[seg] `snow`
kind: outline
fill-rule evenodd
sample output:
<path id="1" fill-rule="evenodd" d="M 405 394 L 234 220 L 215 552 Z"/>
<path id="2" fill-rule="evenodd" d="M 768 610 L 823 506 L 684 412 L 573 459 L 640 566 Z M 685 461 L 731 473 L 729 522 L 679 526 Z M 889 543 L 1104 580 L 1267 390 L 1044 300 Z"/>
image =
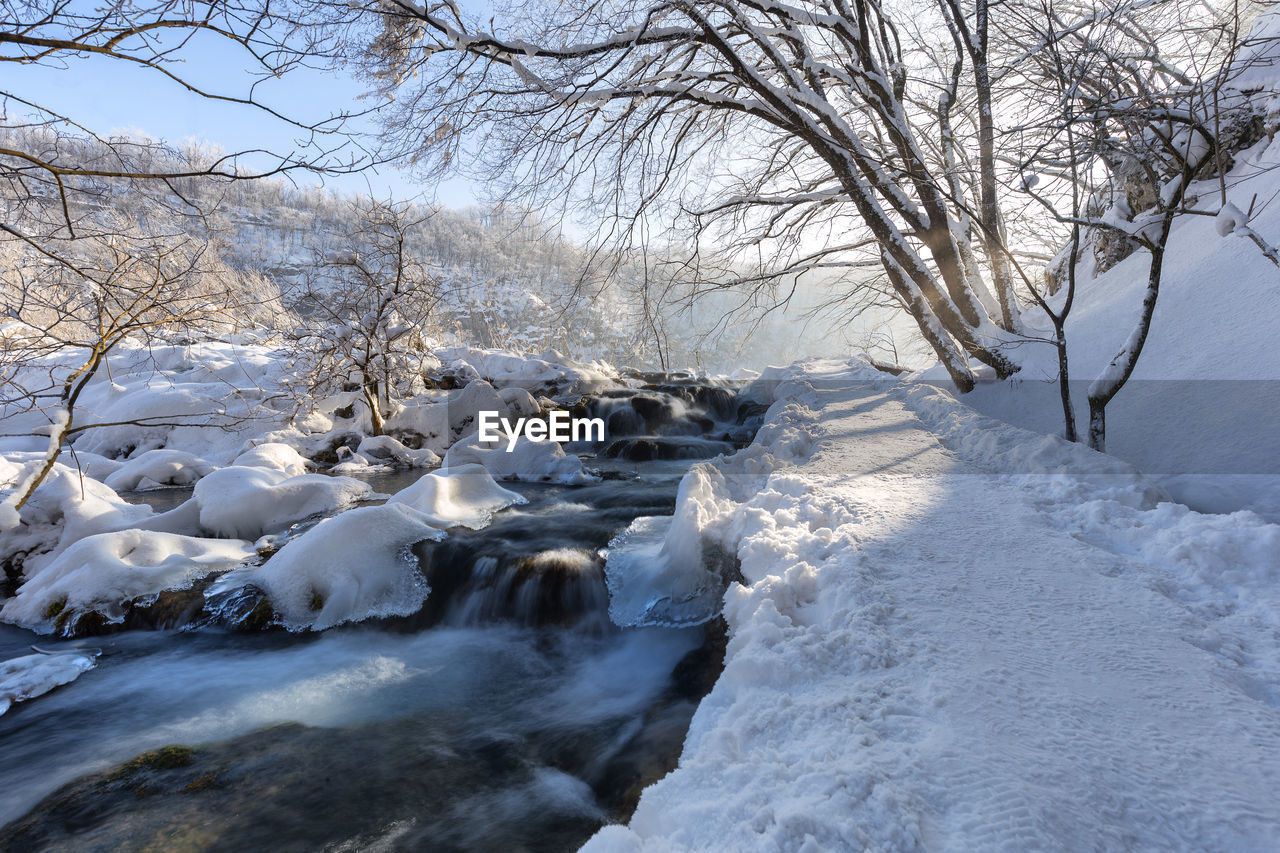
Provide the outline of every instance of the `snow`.
<path id="1" fill-rule="evenodd" d="M 478 413 L 482 411 L 493 411 L 504 412 L 507 406 L 498 391 L 489 383 L 481 379 L 477 379 L 470 382 L 461 390 L 452 394 L 448 402 L 449 423 L 452 433 L 457 436 L 476 431 L 478 427 Z"/>
<path id="2" fill-rule="evenodd" d="M 266 442 L 255 446 L 237 456 L 232 462 L 232 466 L 258 467 L 274 469 L 291 477 L 307 473 L 307 461 L 294 447 L 278 442 Z"/>
<path id="3" fill-rule="evenodd" d="M 0 715 L 4 714 L 13 704 L 41 696 L 57 687 L 70 683 L 96 665 L 96 652 L 75 653 L 32 654 L 0 662 Z"/>
<path id="4" fill-rule="evenodd" d="M 389 435 L 363 437 L 355 452 L 373 464 L 393 463 L 411 468 L 432 467 L 440 464 L 440 456 L 428 448 L 410 449 Z"/>
<path id="5" fill-rule="evenodd" d="M 716 615 L 725 584 L 719 575 L 703 566 L 703 541 L 726 513 L 737 507 L 726 496 L 727 488 L 723 474 L 710 464 L 695 465 L 680 483 L 675 514 L 670 518 L 640 517 L 609 544 L 605 576 L 610 594 L 610 619 L 622 627 L 699 624 Z"/>
<path id="6" fill-rule="evenodd" d="M 103 484 L 118 492 L 191 484 L 212 471 L 214 467 L 205 460 L 187 452 L 165 449 L 158 449 L 145 452 L 129 460 L 117 470 L 104 478 Z"/>
<path id="7" fill-rule="evenodd" d="M 263 590 L 289 630 L 322 630 L 343 623 L 381 616 L 414 614 L 421 606 L 429 591 L 408 548 L 419 541 L 443 539 L 444 532 L 429 524 L 418 511 L 400 502 L 378 506 L 360 507 L 325 520 L 288 543 L 259 568 L 235 572 L 219 580 L 219 585 L 255 584 Z"/>
<path id="8" fill-rule="evenodd" d="M 1225 237 L 1248 224 L 1248 216 L 1231 202 L 1224 203 L 1216 217 L 1215 227 L 1219 236 Z"/>
<path id="9" fill-rule="evenodd" d="M 197 483 L 192 498 L 200 508 L 199 519 L 202 528 L 212 535 L 253 540 L 267 533 L 282 531 L 290 525 L 316 515 L 334 513 L 359 501 L 373 499 L 376 495 L 367 483 L 347 477 L 316 474 L 289 475 L 282 471 L 268 468 L 232 467 L 212 472 Z"/>
<path id="10" fill-rule="evenodd" d="M 1125 462 L 984 417 L 928 386 L 868 381 L 864 365 L 813 361 L 773 377 L 776 402 L 756 446 L 713 464 L 727 485 L 711 499 L 692 486 L 683 496 L 704 505 L 707 537 L 736 552 L 743 583 L 727 584 L 723 605 L 730 636 L 723 673 L 694 716 L 677 770 L 645 790 L 630 824 L 603 828 L 584 851 L 907 849 L 1271 849 L 1280 827 L 1280 664 L 1279 528 L 1252 514 L 1203 515 L 1166 501 L 1161 489 Z"/>
<path id="11" fill-rule="evenodd" d="M 479 436 L 473 433 L 455 443 L 444 456 L 443 465 L 447 469 L 474 464 L 483 465 L 495 478 L 535 482 L 547 481 L 573 485 L 582 485 L 598 481 L 598 477 L 587 472 L 578 456 L 567 455 L 558 443 L 550 441 L 534 442 L 520 435 L 511 451 L 507 450 L 509 439 L 503 439 L 487 444 L 479 440 Z"/>
<path id="12" fill-rule="evenodd" d="M 548 386 L 557 386 L 564 394 L 581 394 L 607 387 L 618 380 L 617 372 L 609 365 L 599 362 L 582 363 L 574 361 L 555 351 L 547 351 L 533 358 L 502 350 L 459 346 L 442 348 L 435 354 L 448 367 L 463 370 L 489 381 L 496 387 L 502 389 L 516 387 L 528 390 L 539 390 Z"/>
<path id="13" fill-rule="evenodd" d="M 21 510 L 22 527 L 14 527 L 0 532 L 0 555 L 28 554 L 22 562 L 24 574 L 29 577 L 68 546 L 88 536 L 135 525 L 152 516 L 150 507 L 132 505 L 121 499 L 112 489 L 60 463 L 55 463 L 54 468 Z"/>
<path id="14" fill-rule="evenodd" d="M 424 437 L 424 447 L 438 454 L 446 450 L 451 441 L 450 408 L 446 401 L 440 401 L 430 397 L 420 397 L 407 401 L 386 418 L 385 426 L 388 431 L 409 430 Z"/>
<path id="15" fill-rule="evenodd" d="M 496 512 L 509 506 L 528 502 L 523 496 L 499 486 L 483 466 L 472 464 L 459 466 L 423 475 L 412 485 L 398 492 L 387 501 L 387 505 L 402 505 L 422 514 L 424 522 L 440 528 L 460 526 L 476 529 L 485 526 Z"/>
<path id="16" fill-rule="evenodd" d="M 1251 220 L 1243 214 L 1253 198 L 1271 199 L 1280 187 L 1280 145 L 1265 138 L 1248 150 L 1234 155 L 1236 164 L 1228 178 L 1228 199 L 1218 216 L 1183 216 L 1175 220 L 1163 266 L 1163 279 L 1150 330 L 1133 376 L 1107 408 L 1107 452 L 1138 466 L 1180 502 L 1205 512 L 1253 511 L 1272 521 L 1280 521 L 1280 430 L 1280 350 L 1274 346 L 1276 317 L 1280 317 L 1280 287 L 1276 286 L 1277 268 L 1247 236 L 1280 234 L 1280 204 L 1257 204 Z M 1149 255 L 1140 250 L 1099 276 L 1090 275 L 1091 252 L 1079 270 L 1077 298 L 1066 327 L 1077 426 L 1083 436 L 1088 415 L 1087 392 L 1091 381 L 1108 373 L 1108 364 L 1131 340 L 1146 287 Z M 1057 353 L 1049 344 L 1029 342 L 1015 351 L 1023 369 L 1006 382 L 985 382 L 964 397 L 965 404 L 1010 424 L 1050 434 L 1062 434 L 1062 414 L 1057 401 Z M 1220 203 L 1217 180 L 1192 186 L 1202 206 Z M 935 367 L 915 377 L 946 386 L 945 372 Z M 1031 331 L 1047 339 L 1053 336 L 1043 328 Z M 1037 312 L 1028 312 L 1025 319 L 1034 324 Z"/>
<path id="17" fill-rule="evenodd" d="M 54 632 L 59 616 L 95 611 L 116 622 L 124 616 L 123 603 L 166 590 L 184 588 L 213 571 L 229 569 L 255 555 L 248 541 L 203 539 L 158 532 L 132 529 L 89 536 L 68 547 L 21 586 L 16 597 L 8 600 L 0 611 L 0 619 L 43 633 Z"/>

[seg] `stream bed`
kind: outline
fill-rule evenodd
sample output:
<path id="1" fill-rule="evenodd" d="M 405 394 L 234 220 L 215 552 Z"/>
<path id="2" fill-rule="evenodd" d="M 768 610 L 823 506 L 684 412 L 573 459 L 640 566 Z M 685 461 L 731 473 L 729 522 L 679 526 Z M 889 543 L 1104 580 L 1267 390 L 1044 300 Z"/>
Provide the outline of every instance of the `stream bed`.
<path id="1" fill-rule="evenodd" d="M 0 844 L 5 850 L 498 850 L 557 851 L 574 849 L 605 823 L 628 818 L 641 789 L 674 768 L 692 714 L 718 674 L 725 639 L 716 622 L 697 627 L 619 629 L 610 623 L 598 552 L 635 517 L 671 514 L 680 478 L 693 459 L 657 459 L 647 448 L 630 459 L 599 457 L 588 462 L 606 478 L 588 487 L 505 482 L 529 502 L 500 512 L 489 526 L 414 548 L 433 592 L 420 614 L 338 627 L 321 633 L 239 632 L 209 625 L 196 630 L 128 631 L 58 644 L 24 630 L 0 625 L 0 660 L 26 654 L 30 645 L 102 648 L 99 665 L 73 683 L 0 716 Z M 375 490 L 391 493 L 412 483 L 422 471 L 370 475 Z M 688 456 L 709 455 L 723 446 L 690 436 Z M 174 492 L 153 495 L 158 508 L 182 498 Z"/>

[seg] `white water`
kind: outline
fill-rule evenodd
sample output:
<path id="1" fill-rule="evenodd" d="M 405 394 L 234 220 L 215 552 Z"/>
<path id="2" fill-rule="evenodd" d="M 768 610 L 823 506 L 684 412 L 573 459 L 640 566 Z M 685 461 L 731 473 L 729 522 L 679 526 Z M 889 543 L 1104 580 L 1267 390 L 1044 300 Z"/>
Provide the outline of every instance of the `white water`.
<path id="1" fill-rule="evenodd" d="M 597 639 L 577 633 L 489 626 L 482 629 L 439 628 L 412 635 L 360 629 L 330 631 L 314 639 L 208 634 L 130 634 L 96 639 L 93 644 L 105 649 L 99 667 L 69 686 L 0 718 L 0 824 L 21 816 L 45 795 L 72 779 L 166 744 L 198 744 L 223 740 L 284 721 L 337 729 L 400 718 L 417 727 L 434 712 L 463 713 L 476 729 L 519 737 L 531 728 L 572 731 L 641 715 L 667 685 L 673 666 L 701 640 L 697 631 L 631 631 Z M 5 630 L 4 650 L 23 641 L 25 632 Z"/>

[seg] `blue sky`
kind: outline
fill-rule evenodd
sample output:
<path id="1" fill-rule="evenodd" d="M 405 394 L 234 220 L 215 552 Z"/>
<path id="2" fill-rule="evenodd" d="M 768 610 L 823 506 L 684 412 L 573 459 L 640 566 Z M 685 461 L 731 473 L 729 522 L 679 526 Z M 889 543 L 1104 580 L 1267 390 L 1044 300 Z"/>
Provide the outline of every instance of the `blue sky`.
<path id="1" fill-rule="evenodd" d="M 100 57 L 70 59 L 64 68 L 7 64 L 4 90 L 49 107 L 101 134 L 137 131 L 173 144 L 190 138 L 217 144 L 227 152 L 260 147 L 283 153 L 293 149 L 300 131 L 257 109 L 212 101 L 189 92 L 154 70 Z M 360 83 L 349 76 L 304 69 L 260 85 L 258 97 L 288 116 L 307 122 L 319 121 L 335 113 L 362 108 Z M 183 54 L 187 61 L 173 70 L 200 86 L 222 94 L 242 96 L 251 82 L 242 53 L 208 39 L 190 44 Z M 326 178 L 327 185 L 350 191 L 363 191 L 370 186 L 378 194 L 405 197 L 423 194 L 459 208 L 477 201 L 476 187 L 458 177 L 437 186 L 422 186 L 397 170 L 385 166 L 376 173 Z M 19 116 L 23 107 L 8 104 L 11 118 Z"/>

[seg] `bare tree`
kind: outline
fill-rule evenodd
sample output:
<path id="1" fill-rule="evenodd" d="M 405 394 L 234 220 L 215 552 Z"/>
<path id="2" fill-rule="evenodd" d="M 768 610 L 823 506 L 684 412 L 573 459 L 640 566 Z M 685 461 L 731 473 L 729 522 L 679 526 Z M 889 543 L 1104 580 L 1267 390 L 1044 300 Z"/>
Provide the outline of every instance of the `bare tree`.
<path id="1" fill-rule="evenodd" d="M 334 238 L 345 246 L 340 250 L 318 257 L 311 275 L 291 300 L 305 321 L 296 336 L 309 394 L 331 394 L 353 386 L 358 389 L 370 416 L 373 435 L 382 435 L 386 414 L 398 393 L 410 394 L 421 389 L 426 332 L 443 294 L 442 280 L 430 270 L 410 239 L 423 214 L 410 203 L 363 199 L 352 202 L 353 229 Z"/>
<path id="2" fill-rule="evenodd" d="M 973 387 L 972 356 L 1006 377 L 1018 369 L 1002 347 L 1017 335 L 1018 311 L 1008 276 L 1001 272 L 995 294 L 988 285 L 983 248 L 998 241 L 1002 226 L 994 184 L 989 183 L 979 219 L 989 225 L 990 239 L 971 246 L 963 219 L 980 205 L 952 197 L 973 187 L 957 180 L 931 141 L 942 133 L 938 90 L 970 91 L 975 56 L 985 63 L 985 24 L 949 6 L 925 6 L 940 28 L 959 21 L 960 50 L 941 78 L 911 19 L 918 9 L 894 10 L 863 0 L 769 3 L 705 0 L 604 4 L 591 0 L 549 5 L 522 5 L 499 24 L 479 25 L 450 2 L 424 6 L 394 1 L 326 7 L 383 92 L 396 96 L 386 124 L 393 151 L 433 164 L 452 162 L 467 140 L 480 140 L 486 170 L 511 176 L 520 190 L 571 185 L 600 213 L 601 236 L 627 241 L 645 239 L 665 213 L 689 225 L 695 248 L 682 262 L 703 278 L 739 284 L 876 259 L 899 306 L 908 312 L 961 390 Z M 765 259 L 766 275 L 732 279 L 749 257 Z M 988 176 L 995 173 L 994 147 L 974 146 Z"/>
<path id="3" fill-rule="evenodd" d="M 183 192 L 181 182 L 195 178 L 227 181 L 304 171 L 348 171 L 368 165 L 345 129 L 351 115 L 341 112 L 310 122 L 272 106 L 259 93 L 260 83 L 303 68 L 312 53 L 325 48 L 276 15 L 271 3 L 254 0 L 152 0 L 79 4 L 50 0 L 18 0 L 0 4 L 0 64 L 37 65 L 61 69 L 68 77 L 91 72 L 84 63 L 110 61 L 148 70 L 171 82 L 176 90 L 266 114 L 299 132 L 299 143 L 294 151 L 275 153 L 258 149 L 219 154 L 199 163 L 167 157 L 158 145 L 117 137 L 110 137 L 9 84 L 0 84 L 5 136 L 0 142 L 0 179 L 10 200 L 31 203 L 18 223 L 12 210 L 0 223 L 1 231 L 17 238 L 48 236 L 23 229 L 35 223 L 62 228 L 70 238 L 77 234 L 77 196 L 95 196 L 139 182 L 164 185 L 166 203 L 183 212 L 201 212 Z M 240 82 L 239 90 L 217 91 L 202 86 L 189 60 L 210 43 L 232 46 L 250 65 L 247 76 L 224 78 Z"/>
<path id="4" fill-rule="evenodd" d="M 144 238 L 135 223 L 121 222 L 118 213 L 100 213 L 94 236 L 66 240 L 67 244 L 43 252 L 24 243 L 1 243 L 6 262 L 3 285 L 4 346 L 0 354 L 0 407 L 8 418 L 39 413 L 48 423 L 39 431 L 49 439 L 43 459 L 31 468 L 5 505 L 19 511 L 50 472 L 64 449 L 84 430 L 120 424 L 77 420 L 77 406 L 84 391 L 107 364 L 110 354 L 128 339 L 144 345 L 174 331 L 213 331 L 235 327 L 264 306 L 266 294 L 252 290 L 241 277 L 222 264 L 208 242 L 186 236 L 179 227 L 161 230 L 152 219 Z M 218 411 L 172 418 L 142 418 L 131 423 L 153 426 L 217 422 Z"/>
<path id="5" fill-rule="evenodd" d="M 1056 266 L 1057 280 L 1066 279 L 1066 290 L 1056 308 L 1034 285 L 1028 288 L 1054 324 L 1067 437 L 1074 437 L 1074 416 L 1070 400 L 1064 324 L 1075 297 L 1077 266 L 1083 240 L 1110 245 L 1112 255 L 1141 251 L 1148 253 L 1146 285 L 1140 313 L 1127 340 L 1089 387 L 1088 443 L 1096 450 L 1105 450 L 1105 409 L 1132 376 L 1151 329 L 1173 222 L 1178 216 L 1194 211 L 1193 185 L 1216 165 L 1222 173 L 1224 145 L 1215 130 L 1228 107 L 1221 95 L 1230 84 L 1231 64 L 1241 27 L 1240 13 L 1195 15 L 1141 19 L 1122 9 L 1059 7 L 1046 3 L 1037 14 L 1028 14 L 1020 44 L 1032 45 L 1018 79 L 1026 88 L 1052 93 L 1039 113 L 1029 113 L 1024 130 L 1034 142 L 1026 146 L 1019 167 L 1025 191 L 1071 231 L 1068 254 Z"/>
<path id="6" fill-rule="evenodd" d="M 141 68 L 168 81 L 176 90 L 268 115 L 297 131 L 294 150 L 276 153 L 260 149 L 194 156 L 145 140 L 108 136 L 19 87 L 17 76 L 0 84 L 0 250 L 15 261 L 6 281 L 5 312 L 20 325 L 8 328 L 2 395 L 10 412 L 33 406 L 48 413 L 48 453 L 6 504 L 19 509 L 49 471 L 66 441 L 92 425 L 75 423 L 75 402 L 115 347 L 131 337 L 143 342 L 165 330 L 188 329 L 240 302 L 246 285 L 219 262 L 211 233 L 220 198 L 208 188 L 266 176 L 355 170 L 369 164 L 347 130 L 348 114 L 338 113 L 310 122 L 276 108 L 261 96 L 260 83 L 300 69 L 321 45 L 276 14 L 270 3 L 253 0 L 111 0 L 90 5 L 56 0 L 17 0 L 0 4 L 0 66 L 37 65 L 59 69 L 69 83 L 101 61 Z M 247 76 L 223 76 L 233 91 L 215 91 L 200 84 L 201 51 L 216 44 L 230 47 L 251 66 Z"/>

